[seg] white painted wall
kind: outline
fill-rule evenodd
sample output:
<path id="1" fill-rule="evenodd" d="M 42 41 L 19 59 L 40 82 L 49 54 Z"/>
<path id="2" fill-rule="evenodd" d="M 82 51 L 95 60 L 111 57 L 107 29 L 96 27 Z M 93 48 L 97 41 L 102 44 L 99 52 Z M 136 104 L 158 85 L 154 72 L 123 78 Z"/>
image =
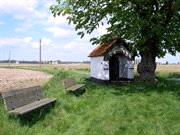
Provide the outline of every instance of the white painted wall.
<path id="1" fill-rule="evenodd" d="M 107 61 L 102 61 L 104 60 L 104 56 L 100 56 L 98 57 L 91 57 L 91 77 L 92 77 L 103 80 L 109 80 L 109 62 Z"/>
<path id="2" fill-rule="evenodd" d="M 100 56 L 98 57 L 91 57 L 91 77 L 92 77 L 102 80 L 109 80 L 110 76 L 109 78 L 109 61 L 104 61 L 104 56 Z M 134 79 L 134 65 L 133 61 L 126 60 L 128 59 L 126 58 L 123 59 L 119 58 L 120 62 L 121 60 L 123 61 L 118 64 L 122 64 L 126 67 L 124 69 L 122 69 L 127 71 L 122 71 L 120 68 L 119 71 L 120 69 L 119 77 L 122 78 Z M 123 74 L 121 73 L 123 72 Z M 121 68 L 121 65 L 120 66 Z"/>
<path id="3" fill-rule="evenodd" d="M 128 61 L 128 74 L 127 78 L 130 79 L 134 79 L 134 65 L 133 61 Z"/>

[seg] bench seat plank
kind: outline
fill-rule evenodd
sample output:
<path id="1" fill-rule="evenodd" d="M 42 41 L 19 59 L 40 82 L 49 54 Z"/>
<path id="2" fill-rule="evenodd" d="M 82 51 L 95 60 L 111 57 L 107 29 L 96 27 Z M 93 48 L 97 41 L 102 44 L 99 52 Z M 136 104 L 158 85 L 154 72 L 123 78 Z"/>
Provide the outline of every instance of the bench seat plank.
<path id="1" fill-rule="evenodd" d="M 84 86 L 86 84 L 77 84 L 71 87 L 67 88 L 67 90 L 72 91 L 74 91 Z"/>
<path id="2" fill-rule="evenodd" d="M 14 110 L 8 112 L 8 114 L 15 114 L 22 115 L 38 108 L 54 102 L 58 99 L 54 98 L 44 98 L 46 99 L 41 99 L 41 100 L 33 102 L 24 106 L 18 108 Z"/>

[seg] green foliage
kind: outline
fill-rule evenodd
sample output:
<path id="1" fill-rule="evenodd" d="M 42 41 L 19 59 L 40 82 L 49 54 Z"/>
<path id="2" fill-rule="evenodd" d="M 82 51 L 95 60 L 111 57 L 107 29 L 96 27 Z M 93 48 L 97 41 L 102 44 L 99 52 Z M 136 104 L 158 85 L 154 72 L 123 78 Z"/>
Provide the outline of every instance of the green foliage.
<path id="1" fill-rule="evenodd" d="M 48 107 L 38 110 L 23 117 L 8 117 L 1 98 L 0 96 L 0 116 L 1 120 L 0 125 L 0 134 L 3 135 L 44 135 L 55 135 L 59 134 L 64 135 L 105 135 L 129 134 L 136 135 L 169 134 L 174 135 L 180 133 L 180 116 L 180 83 L 173 81 L 170 83 L 163 79 L 162 75 L 166 76 L 166 73 L 164 73 L 158 74 L 160 80 L 153 85 L 145 84 L 139 82 L 135 82 L 128 85 L 114 86 L 116 85 L 103 85 L 91 82 L 88 75 L 78 74 L 71 70 L 59 69 L 52 69 L 50 68 L 45 70 L 48 74 L 50 72 L 54 74 L 53 78 L 43 86 L 45 97 L 54 97 L 58 99 L 54 107 Z M 62 83 L 62 79 L 73 75 L 79 83 L 84 83 L 87 85 L 79 91 L 85 91 L 79 94 L 76 93 L 69 93 L 64 90 Z M 172 73 L 172 77 L 177 75 Z"/>
<path id="2" fill-rule="evenodd" d="M 97 28 L 105 23 L 107 23 L 109 27 L 107 29 L 108 33 L 100 37 L 96 37 L 91 40 L 94 43 L 98 44 L 105 40 L 109 40 L 113 38 L 120 38 L 134 42 L 130 45 L 138 52 L 151 52 L 155 56 L 162 57 L 168 52 L 175 56 L 177 51 L 180 52 L 180 5 L 179 0 L 135 0 L 131 1 L 127 0 L 115 0 L 111 1 L 105 0 L 68 0 L 60 1 L 62 0 L 57 0 L 58 5 L 52 5 L 50 8 L 54 16 L 59 15 L 67 15 L 68 22 L 75 24 L 75 28 L 80 36 L 83 37 L 85 33 L 90 34 Z"/>

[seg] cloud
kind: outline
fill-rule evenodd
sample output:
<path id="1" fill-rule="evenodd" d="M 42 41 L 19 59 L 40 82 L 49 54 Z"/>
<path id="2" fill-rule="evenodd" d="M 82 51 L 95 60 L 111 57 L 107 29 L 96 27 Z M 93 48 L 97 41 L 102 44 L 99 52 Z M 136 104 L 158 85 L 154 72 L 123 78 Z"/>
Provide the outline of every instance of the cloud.
<path id="1" fill-rule="evenodd" d="M 42 45 L 50 45 L 52 42 L 52 40 L 48 38 L 42 38 Z"/>
<path id="2" fill-rule="evenodd" d="M 73 49 L 77 46 L 77 42 L 72 42 L 67 44 L 63 47 L 66 49 Z"/>
<path id="3" fill-rule="evenodd" d="M 34 48 L 38 48 L 40 44 L 39 42 L 34 42 L 32 43 L 33 47 Z"/>
<path id="4" fill-rule="evenodd" d="M 90 42 L 89 41 L 90 37 L 89 36 L 85 36 L 85 38 L 81 39 L 79 38 L 71 42 L 64 45 L 63 48 L 66 50 L 68 50 L 75 54 L 80 54 L 82 53 L 89 54 L 89 53 L 92 49 L 93 48 L 95 47 L 93 46 L 92 46 Z"/>
<path id="5" fill-rule="evenodd" d="M 49 9 L 51 5 L 57 5 L 57 2 L 53 0 L 50 1 L 50 0 L 47 2 L 45 1 L 43 4 L 45 8 Z"/>
<path id="6" fill-rule="evenodd" d="M 44 46 L 52 46 L 53 44 L 52 45 L 52 40 L 48 38 L 45 38 L 45 37 L 41 39 L 41 45 Z M 40 42 L 34 42 L 32 43 L 33 47 L 34 48 L 39 48 L 40 44 Z"/>
<path id="7" fill-rule="evenodd" d="M 2 1 L 1 2 L 1 12 L 3 13 L 7 13 L 15 15 L 30 15 L 34 9 L 37 5 L 38 1 L 36 0 L 27 0 L 29 1 L 23 0 L 15 0 L 17 1 L 11 0 L 4 0 Z"/>
<path id="8" fill-rule="evenodd" d="M 72 34 L 74 31 L 68 30 L 58 27 L 50 27 L 45 29 L 47 30 L 45 31 L 52 32 L 53 33 L 55 37 L 66 37 Z"/>
<path id="9" fill-rule="evenodd" d="M 82 37 L 82 39 L 77 37 L 77 39 L 65 45 L 64 46 L 65 49 L 70 49 L 68 50 L 78 48 L 79 51 L 79 48 L 82 52 L 83 51 L 87 49 L 87 46 L 86 46 L 89 40 L 89 36 L 86 35 L 83 39 Z"/>
<path id="10" fill-rule="evenodd" d="M 34 11 L 34 16 L 37 18 L 46 18 L 48 15 L 48 13 L 43 11 Z"/>
<path id="11" fill-rule="evenodd" d="M 29 23 L 24 23 L 20 26 L 16 28 L 15 29 L 16 32 L 23 32 L 33 27 L 33 23 L 27 22 Z"/>
<path id="12" fill-rule="evenodd" d="M 4 0 L 2 1 L 1 2 L 1 14 L 5 13 L 12 14 L 14 19 L 22 20 L 26 18 L 46 18 L 48 16 L 47 9 L 45 7 L 39 8 L 39 6 L 41 3 L 41 1 L 35 0 Z"/>
<path id="13" fill-rule="evenodd" d="M 16 26 L 15 31 L 18 32 L 23 32 L 28 30 L 33 27 L 36 23 L 42 21 L 42 19 L 45 23 L 42 25 L 46 25 L 47 23 L 47 18 L 49 14 L 47 9 L 44 4 L 44 3 L 48 3 L 50 1 L 43 2 L 45 1 L 35 0 L 1 0 L 1 15 L 5 14 L 9 14 L 13 16 L 13 19 L 20 20 L 22 20 L 20 25 L 18 26 Z"/>
<path id="14" fill-rule="evenodd" d="M 9 45 L 14 46 L 18 46 L 22 47 L 28 44 L 32 41 L 32 37 L 26 37 L 24 38 L 8 38 L 0 39 L 0 44 L 3 46 L 8 46 Z"/>
<path id="15" fill-rule="evenodd" d="M 32 38 L 33 37 L 28 37 L 24 38 L 24 43 L 28 44 L 29 43 L 31 42 Z"/>
<path id="16" fill-rule="evenodd" d="M 67 16 L 58 16 L 54 17 L 53 15 L 49 15 L 48 19 L 47 23 L 48 21 L 48 24 L 59 25 L 68 24 L 68 20 L 66 20 Z"/>
<path id="17" fill-rule="evenodd" d="M 57 5 L 57 2 L 54 0 L 48 0 L 48 2 L 44 1 L 46 2 L 42 1 L 44 2 L 42 3 L 45 9 L 50 11 L 47 13 L 49 13 L 48 20 L 47 19 L 48 24 L 53 25 L 51 24 L 55 25 L 66 24 L 69 22 L 66 20 L 67 16 L 61 16 L 63 15 L 54 17 L 50 9 L 50 6 L 53 5 Z"/>

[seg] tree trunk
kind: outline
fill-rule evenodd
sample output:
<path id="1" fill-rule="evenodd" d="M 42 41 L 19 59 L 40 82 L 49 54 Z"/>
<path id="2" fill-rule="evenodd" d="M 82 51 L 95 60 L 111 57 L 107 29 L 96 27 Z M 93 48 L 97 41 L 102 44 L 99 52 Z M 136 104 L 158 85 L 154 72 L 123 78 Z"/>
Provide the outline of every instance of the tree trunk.
<path id="1" fill-rule="evenodd" d="M 156 63 L 155 58 L 157 57 L 153 56 L 154 55 L 150 52 L 142 52 L 140 53 L 141 57 L 141 61 L 138 65 L 137 70 L 140 75 L 140 79 L 141 81 L 154 82 L 155 80 L 155 75 Z"/>

